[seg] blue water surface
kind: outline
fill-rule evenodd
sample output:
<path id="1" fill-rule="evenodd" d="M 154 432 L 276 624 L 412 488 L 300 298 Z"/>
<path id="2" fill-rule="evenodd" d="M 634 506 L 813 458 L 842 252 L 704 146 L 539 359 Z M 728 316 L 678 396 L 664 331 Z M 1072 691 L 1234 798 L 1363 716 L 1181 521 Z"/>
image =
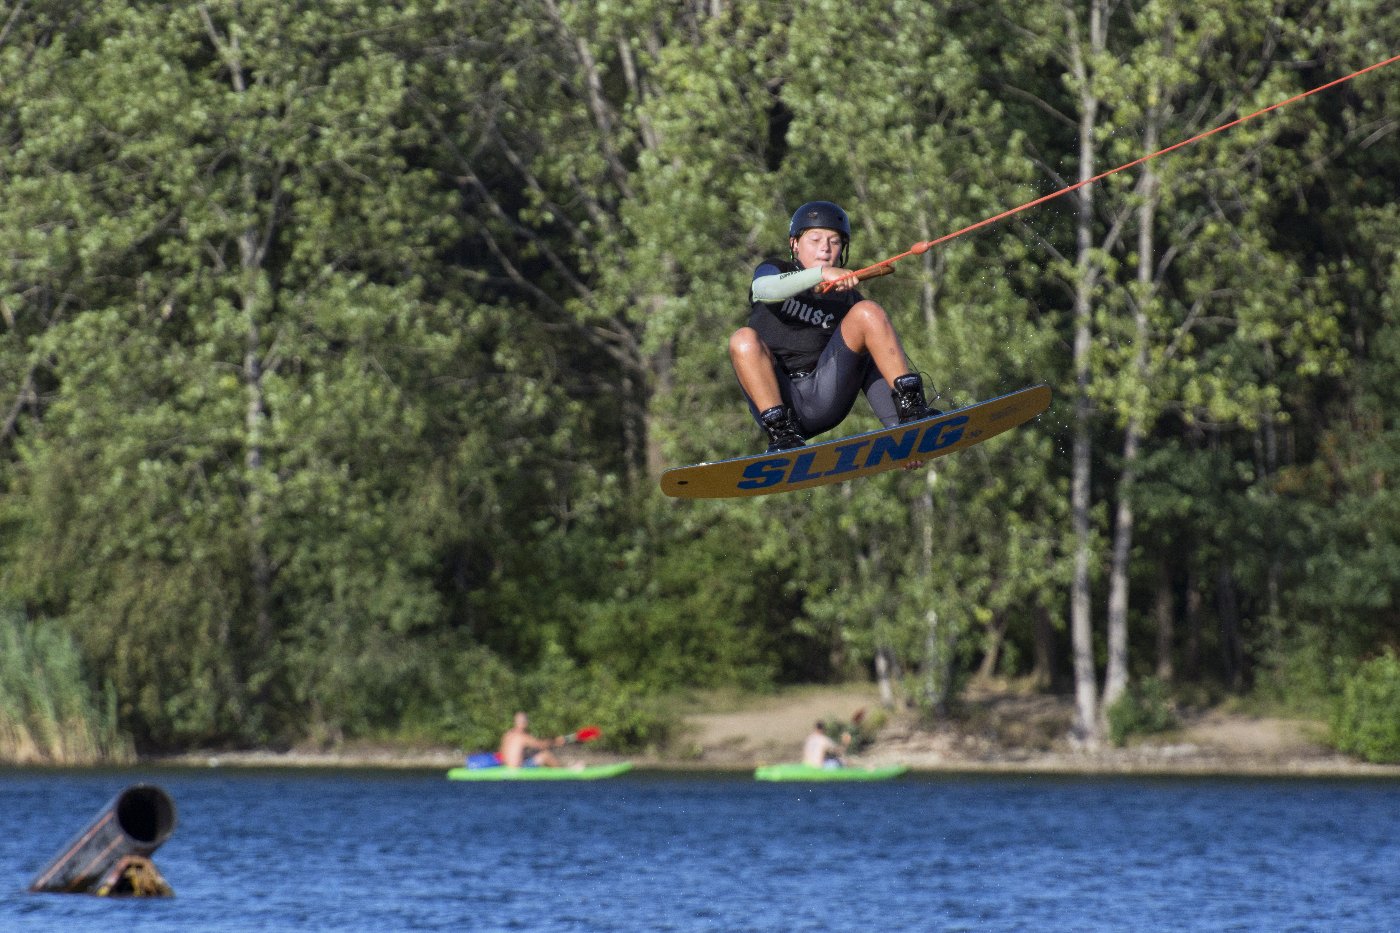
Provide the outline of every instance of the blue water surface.
<path id="1" fill-rule="evenodd" d="M 883 784 L 761 784 L 744 775 L 635 774 L 607 781 L 495 785 L 448 782 L 441 773 L 364 771 L 0 771 L 0 931 L 231 931 L 706 930 L 1077 930 L 1400 931 L 1400 783 L 1383 781 L 972 777 L 911 777 Z M 156 783 L 176 801 L 179 826 L 153 859 L 176 892 L 170 899 L 114 899 L 26 892 L 29 883 L 120 790 L 137 782 Z"/>

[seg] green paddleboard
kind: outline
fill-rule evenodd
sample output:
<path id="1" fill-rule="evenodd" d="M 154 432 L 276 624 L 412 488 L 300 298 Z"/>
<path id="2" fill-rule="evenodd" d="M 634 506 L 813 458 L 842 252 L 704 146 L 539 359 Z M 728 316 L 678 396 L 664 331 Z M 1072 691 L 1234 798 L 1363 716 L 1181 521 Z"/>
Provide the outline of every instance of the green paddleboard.
<path id="1" fill-rule="evenodd" d="M 593 780 L 614 777 L 632 769 L 630 761 L 617 763 L 586 766 L 581 768 L 569 767 L 552 768 L 548 767 L 531 767 L 523 768 L 495 767 L 470 769 L 463 767 L 453 768 L 446 773 L 450 780 L 469 781 L 531 781 L 554 780 Z"/>
<path id="2" fill-rule="evenodd" d="M 892 765 L 864 768 L 860 767 L 820 768 L 793 762 L 762 766 L 755 770 L 756 780 L 769 781 L 827 782 L 838 781 L 869 781 L 890 779 L 908 772 L 908 765 Z"/>

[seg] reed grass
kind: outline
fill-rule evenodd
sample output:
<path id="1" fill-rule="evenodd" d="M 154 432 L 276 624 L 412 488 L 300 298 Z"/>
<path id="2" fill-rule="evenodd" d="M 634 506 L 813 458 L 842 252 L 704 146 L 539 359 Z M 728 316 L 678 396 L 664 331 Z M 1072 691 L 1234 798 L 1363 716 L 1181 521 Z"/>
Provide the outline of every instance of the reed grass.
<path id="1" fill-rule="evenodd" d="M 16 764 L 61 764 L 66 765 L 130 763 L 135 757 L 132 740 L 118 727 L 116 694 L 110 685 L 95 691 L 85 674 L 80 654 L 72 636 L 53 620 L 29 620 L 20 611 L 0 608 L 0 761 Z"/>

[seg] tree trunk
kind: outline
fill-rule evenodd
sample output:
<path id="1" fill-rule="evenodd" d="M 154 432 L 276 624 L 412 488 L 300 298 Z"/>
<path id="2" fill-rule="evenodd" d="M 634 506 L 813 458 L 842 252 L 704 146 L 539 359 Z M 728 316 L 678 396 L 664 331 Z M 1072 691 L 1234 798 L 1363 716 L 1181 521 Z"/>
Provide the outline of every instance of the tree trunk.
<path id="1" fill-rule="evenodd" d="M 1105 709 L 1115 703 L 1127 689 L 1129 678 L 1128 653 L 1128 619 L 1131 549 L 1134 531 L 1133 490 L 1138 470 L 1139 451 L 1143 424 L 1138 405 L 1134 403 L 1124 431 L 1121 469 L 1118 481 L 1109 587 L 1107 626 L 1108 655 L 1103 700 Z M 1134 320 L 1132 371 L 1135 378 L 1146 379 L 1148 330 L 1147 310 L 1153 288 L 1154 270 L 1154 232 L 1157 177 L 1150 165 L 1143 168 L 1139 189 L 1136 295 L 1133 302 Z M 1143 146 L 1148 153 L 1158 149 L 1160 112 L 1155 106 L 1148 111 Z"/>
<path id="2" fill-rule="evenodd" d="M 1174 678 L 1173 652 L 1174 636 L 1174 603 L 1170 567 L 1166 559 L 1162 558 L 1158 563 L 1156 594 L 1153 613 L 1156 629 L 1156 677 L 1163 682 L 1171 682 Z"/>
<path id="3" fill-rule="evenodd" d="M 1129 572 L 1134 520 L 1131 497 L 1136 474 L 1136 462 L 1138 454 L 1138 419 L 1134 416 L 1129 421 L 1124 437 L 1123 464 L 1117 485 L 1117 501 L 1115 512 L 1107 610 L 1107 641 L 1108 653 L 1102 704 L 1105 709 L 1118 700 L 1128 687 L 1128 610 Z"/>
<path id="4" fill-rule="evenodd" d="M 978 677 L 982 679 L 987 679 L 995 676 L 1001 648 L 1004 643 L 1008 620 L 1006 614 L 998 611 L 994 616 L 988 630 L 990 641 L 979 666 Z"/>
<path id="5" fill-rule="evenodd" d="M 1037 690 L 1049 690 L 1055 687 L 1056 658 L 1054 629 L 1049 610 L 1043 606 L 1038 606 L 1034 614 L 1034 668 L 1032 674 L 1033 682 Z"/>
<path id="6" fill-rule="evenodd" d="M 925 701 L 936 716 L 941 718 L 947 714 L 952 668 L 947 636 L 940 625 L 937 610 L 929 609 L 926 615 L 927 624 L 925 647 L 924 688 Z"/>
<path id="7" fill-rule="evenodd" d="M 38 417 L 38 396 L 34 379 L 35 367 L 31 366 L 23 378 L 21 387 L 17 394 L 14 402 L 0 427 L 0 445 L 7 443 L 17 436 L 17 426 L 21 415 L 26 407 L 30 408 L 36 418 Z M 7 321 L 8 326 L 14 327 L 13 322 Z"/>
<path id="8" fill-rule="evenodd" d="M 896 701 L 893 680 L 897 675 L 898 666 L 892 649 L 888 646 L 883 645 L 876 650 L 874 661 L 881 704 L 885 709 L 890 710 L 895 709 Z"/>
<path id="9" fill-rule="evenodd" d="M 1200 677 L 1200 614 L 1202 599 L 1196 573 L 1193 569 L 1188 572 L 1186 599 L 1184 614 L 1186 633 L 1186 642 L 1184 656 L 1187 677 L 1194 680 Z"/>
<path id="10" fill-rule="evenodd" d="M 650 358 L 655 381 L 655 392 L 658 397 L 667 397 L 674 390 L 674 342 L 666 341 Z M 668 465 L 656 432 L 653 428 L 653 414 L 648 404 L 646 411 L 646 421 L 643 427 L 647 475 L 653 481 L 658 478 Z"/>
<path id="11" fill-rule="evenodd" d="M 265 546 L 265 500 L 263 492 L 263 427 L 266 415 L 261 362 L 260 328 L 257 319 L 256 299 L 250 299 L 254 303 L 246 304 L 247 328 L 243 366 L 245 399 L 245 440 L 244 461 L 247 493 L 246 508 L 252 599 L 258 655 L 270 646 L 272 638 L 271 603 L 272 570 Z"/>
<path id="12" fill-rule="evenodd" d="M 245 323 L 242 369 L 245 397 L 244 425 L 245 435 L 244 462 L 251 594 L 255 645 L 249 655 L 262 661 L 268 658 L 273 637 L 271 613 L 272 563 L 265 545 L 265 474 L 263 433 L 266 417 L 261 321 L 264 311 L 264 265 L 278 209 L 273 202 L 263 231 L 252 221 L 237 237 L 240 279 L 239 300 Z M 248 91 L 238 33 L 231 29 L 221 36 L 205 3 L 197 7 L 205 29 L 228 69 L 233 90 L 241 95 Z M 251 206 L 261 202 L 252 168 L 244 168 L 241 181 L 244 204 Z"/>
<path id="13" fill-rule="evenodd" d="M 1226 682 L 1232 690 L 1239 689 L 1243 682 L 1243 652 L 1237 594 L 1233 572 L 1226 558 L 1222 556 L 1218 564 L 1217 585 L 1217 609 L 1219 618 L 1220 649 Z"/>
<path id="14" fill-rule="evenodd" d="M 943 635 L 939 628 L 937 608 L 929 607 L 925 613 L 928 624 L 925 645 L 923 692 L 927 703 L 937 716 L 942 716 L 946 712 L 949 686 L 949 679 L 941 647 Z M 919 513 L 923 566 L 932 566 L 935 557 L 934 510 L 934 501 L 931 486 L 927 482 L 922 485 Z M 924 469 L 932 471 L 937 467 L 929 466 Z"/>
<path id="15" fill-rule="evenodd" d="M 1075 550 L 1071 596 L 1071 625 L 1076 704 L 1074 735 L 1091 749 L 1099 744 L 1102 737 L 1093 650 L 1090 589 L 1091 537 L 1091 436 L 1092 403 L 1090 398 L 1092 329 L 1092 301 L 1096 274 L 1093 256 L 1093 185 L 1079 188 L 1076 222 L 1076 276 L 1073 305 L 1074 330 L 1073 363 L 1075 378 L 1072 454 L 1071 519 Z M 1094 0 L 1090 6 L 1089 49 L 1081 48 L 1072 12 L 1068 12 L 1073 69 L 1080 94 L 1078 180 L 1085 183 L 1096 174 L 1094 132 L 1099 103 L 1089 79 L 1088 59 L 1101 53 L 1105 44 L 1106 12 L 1104 0 Z"/>

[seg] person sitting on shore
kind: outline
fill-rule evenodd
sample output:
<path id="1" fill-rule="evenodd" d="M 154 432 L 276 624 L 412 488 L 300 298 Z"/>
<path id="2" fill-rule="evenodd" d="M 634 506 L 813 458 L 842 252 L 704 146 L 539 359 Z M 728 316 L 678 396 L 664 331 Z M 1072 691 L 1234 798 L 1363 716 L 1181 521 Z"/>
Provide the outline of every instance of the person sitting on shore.
<path id="1" fill-rule="evenodd" d="M 562 745 L 565 741 L 563 737 L 547 740 L 533 736 L 528 730 L 528 716 L 523 712 L 515 712 L 513 726 L 503 734 L 498 751 L 501 764 L 506 767 L 562 767 L 561 763 L 549 749 Z"/>
<path id="2" fill-rule="evenodd" d="M 815 724 L 813 731 L 805 739 L 803 753 L 803 763 L 813 768 L 839 768 L 844 766 L 843 756 L 850 743 L 852 738 L 849 732 L 843 733 L 839 744 L 827 736 L 825 723 L 819 720 Z"/>

